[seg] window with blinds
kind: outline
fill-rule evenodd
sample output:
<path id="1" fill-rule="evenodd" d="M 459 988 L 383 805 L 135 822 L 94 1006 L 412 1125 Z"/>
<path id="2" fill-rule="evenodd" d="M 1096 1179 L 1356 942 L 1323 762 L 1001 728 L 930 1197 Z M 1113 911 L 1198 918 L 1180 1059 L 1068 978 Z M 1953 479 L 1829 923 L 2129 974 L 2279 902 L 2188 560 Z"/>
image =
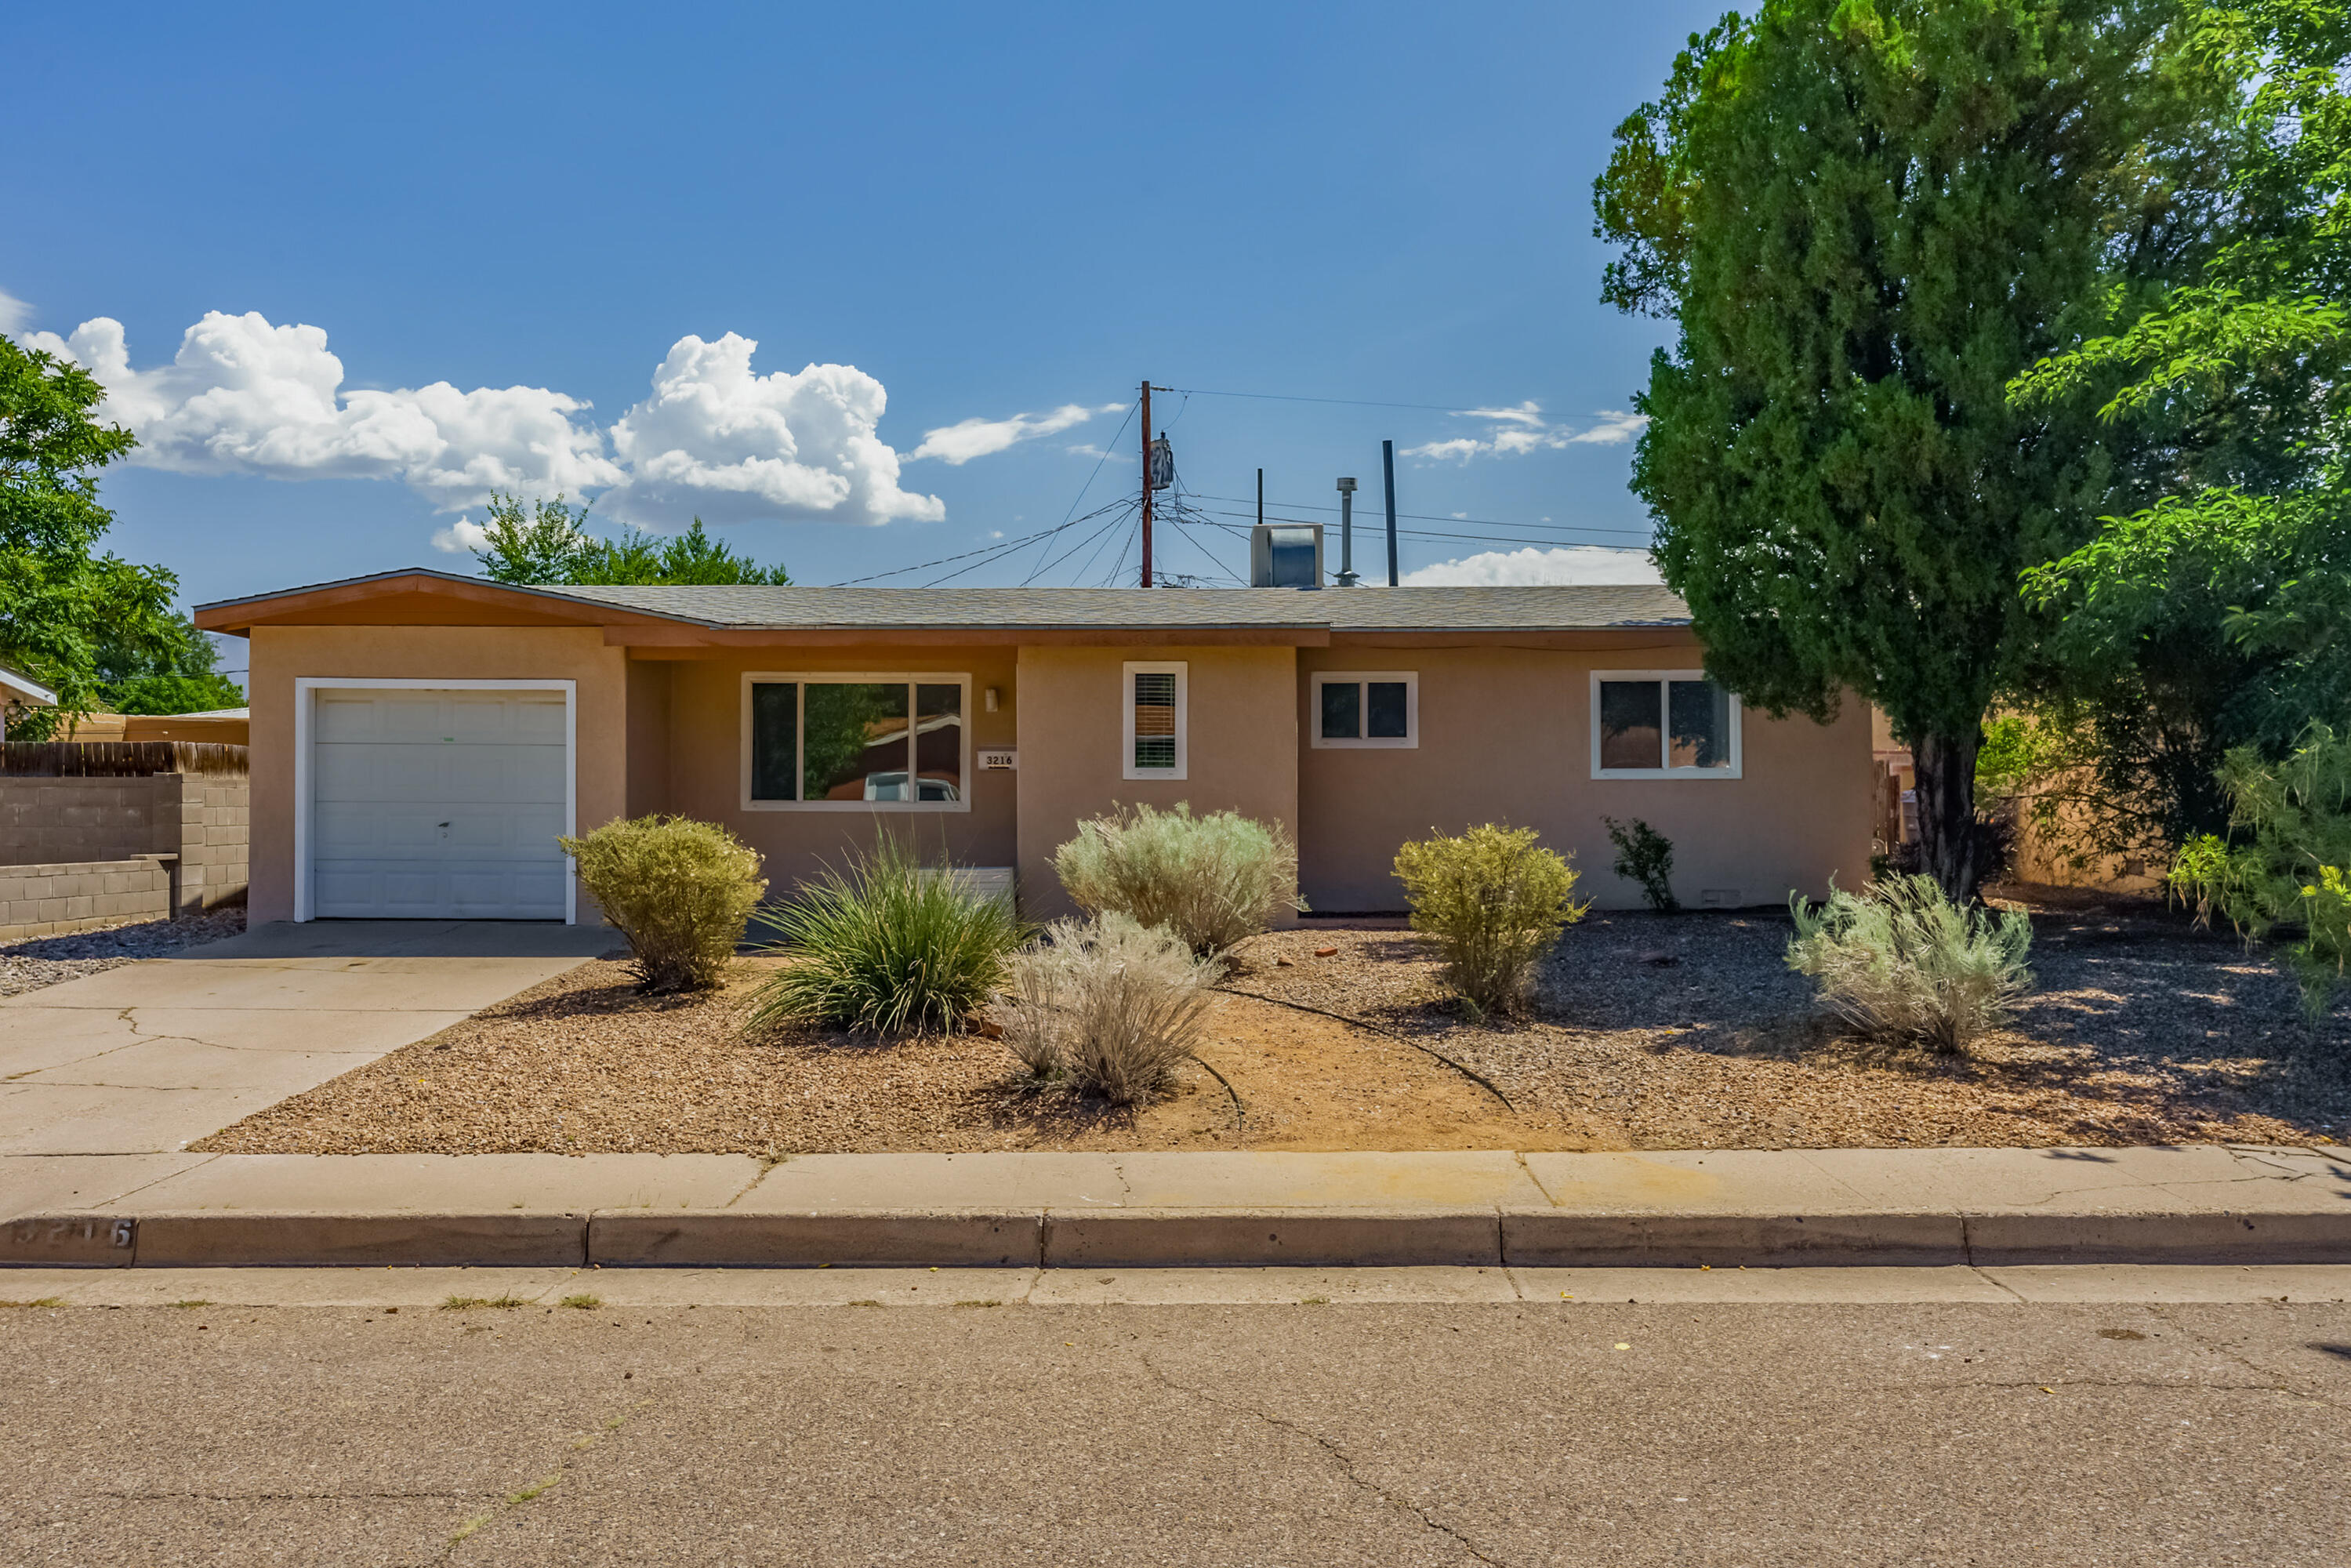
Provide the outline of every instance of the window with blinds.
<path id="1" fill-rule="evenodd" d="M 1124 665 L 1123 777 L 1130 779 L 1184 779 L 1186 776 L 1186 664 L 1182 663 L 1129 663 Z"/>

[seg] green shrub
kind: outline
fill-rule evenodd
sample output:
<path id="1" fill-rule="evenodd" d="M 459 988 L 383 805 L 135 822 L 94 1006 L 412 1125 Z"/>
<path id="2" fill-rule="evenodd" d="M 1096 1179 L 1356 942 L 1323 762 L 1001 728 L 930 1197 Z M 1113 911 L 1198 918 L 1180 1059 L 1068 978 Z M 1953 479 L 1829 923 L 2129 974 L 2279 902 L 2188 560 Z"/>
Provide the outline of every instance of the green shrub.
<path id="1" fill-rule="evenodd" d="M 1790 901 L 1796 931 L 1786 954 L 1790 967 L 1816 979 L 1823 1000 L 1856 1030 L 1871 1038 L 1955 1053 L 2004 1021 L 2032 981 L 2024 963 L 2031 946 L 2031 923 L 2022 912 L 1965 911 L 1947 899 L 1931 876 L 1896 874 L 1876 883 L 1859 895 L 1834 888 L 1817 909 L 1798 894 Z"/>
<path id="2" fill-rule="evenodd" d="M 1521 999 L 1534 962 L 1552 947 L 1567 924 L 1581 918 L 1588 905 L 1571 902 L 1578 875 L 1567 859 L 1537 844 L 1534 829 L 1508 830 L 1488 823 L 1458 837 L 1438 836 L 1400 846 L 1394 873 L 1406 887 L 1413 929 L 1435 936 L 1446 959 L 1447 979 L 1476 1016 L 1510 1009 Z"/>
<path id="3" fill-rule="evenodd" d="M 2351 959 L 2351 737 L 2339 737 L 2325 725 L 2312 725 L 2286 762 L 2268 766 L 2252 747 L 2230 752 L 2220 773 L 2220 782 L 2231 803 L 2231 841 L 2208 835 L 2184 845 L 2169 873 L 2169 883 L 2207 924 L 2217 912 L 2250 940 L 2262 940 L 2280 926 L 2298 928 L 2302 938 L 2283 952 L 2286 964 L 2300 984 L 2304 1006 L 2314 1018 L 2325 1012 Z"/>
<path id="4" fill-rule="evenodd" d="M 872 852 L 854 856 L 845 873 L 829 868 L 786 904 L 762 908 L 755 918 L 778 935 L 766 951 L 789 955 L 796 960 L 775 971 L 760 987 L 747 1027 L 759 1031 L 787 1021 L 821 1020 L 851 1029 L 882 1033 L 935 1029 L 951 1031 L 1001 986 L 1006 957 L 1021 941 L 1024 930 L 1006 900 L 976 895 L 946 867 L 926 868 L 897 840 L 885 836 Z"/>
<path id="5" fill-rule="evenodd" d="M 1164 928 L 1144 926 L 1123 914 L 1110 912 L 1083 921 L 1061 920 L 1050 926 L 1044 941 L 1016 955 L 1010 962 L 1011 1002 L 1003 1009 L 1005 1042 L 1039 1080 L 1064 1079 L 1081 1093 L 1097 1094 L 1116 1105 L 1134 1104 L 1164 1086 L 1176 1063 L 1192 1053 L 1200 1034 L 1210 987 L 1222 968 L 1220 959 L 1197 957 L 1182 939 Z"/>
<path id="6" fill-rule="evenodd" d="M 575 861 L 581 884 L 629 944 L 643 988 L 656 993 L 710 988 L 718 984 L 745 934 L 747 919 L 766 888 L 758 854 L 719 826 L 685 818 L 655 816 L 613 821 L 577 838 L 559 838 L 559 844 Z"/>
<path id="7" fill-rule="evenodd" d="M 1605 815 L 1603 820 L 1617 855 L 1611 868 L 1614 875 L 1639 884 L 1651 908 L 1658 914 L 1675 914 L 1681 908 L 1669 884 L 1674 855 L 1671 841 L 1637 817 L 1627 825 Z"/>
<path id="8" fill-rule="evenodd" d="M 1195 819 L 1186 802 L 1168 812 L 1144 805 L 1080 823 L 1078 837 L 1059 847 L 1051 864 L 1071 899 L 1087 914 L 1123 913 L 1143 926 L 1170 929 L 1197 954 L 1218 952 L 1263 929 L 1277 909 L 1305 907 L 1298 896 L 1296 847 L 1282 828 L 1223 810 Z"/>

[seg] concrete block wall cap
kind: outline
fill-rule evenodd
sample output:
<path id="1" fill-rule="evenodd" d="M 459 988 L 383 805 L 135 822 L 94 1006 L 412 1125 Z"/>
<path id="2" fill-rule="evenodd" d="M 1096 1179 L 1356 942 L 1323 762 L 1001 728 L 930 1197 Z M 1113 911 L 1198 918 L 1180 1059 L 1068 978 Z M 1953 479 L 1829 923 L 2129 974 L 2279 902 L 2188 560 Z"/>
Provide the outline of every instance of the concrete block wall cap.
<path id="1" fill-rule="evenodd" d="M 135 1263 L 140 1267 L 341 1266 L 454 1266 L 579 1267 L 586 1264 L 589 1219 L 584 1213 L 424 1214 L 413 1213 L 359 1215 L 265 1214 L 214 1212 L 146 1214 L 138 1219 Z"/>
<path id="2" fill-rule="evenodd" d="M 1583 1211 L 1510 1209 L 1499 1217 L 1505 1260 L 1513 1266 L 1567 1267 L 1742 1265 L 1756 1266 L 1870 1264 L 1912 1266 L 1955 1265 L 1969 1261 L 1965 1225 L 1957 1215 L 1901 1213 L 1809 1215 L 1602 1213 Z"/>
<path id="3" fill-rule="evenodd" d="M 1042 1259 L 1045 1267 L 1499 1266 L 1503 1260 L 1498 1211 L 1494 1208 L 1322 1209 L 1275 1207 L 1256 1209 L 1136 1209 L 1053 1212 L 1045 1216 Z"/>
<path id="4" fill-rule="evenodd" d="M 1040 1254 L 1041 1214 L 949 1210 L 791 1213 L 728 1211 L 673 1214 L 622 1212 L 597 1214 L 590 1225 L 587 1249 L 590 1261 L 608 1267 L 775 1267 L 856 1266 L 1034 1267 Z"/>
<path id="5" fill-rule="evenodd" d="M 135 1260 L 136 1222 L 120 1216 L 95 1214 L 60 1214 L 16 1218 L 0 1225 L 0 1267 L 61 1267 L 128 1268 Z"/>
<path id="6" fill-rule="evenodd" d="M 1970 1260 L 1980 1266 L 2062 1263 L 2351 1263 L 2351 1205 L 2324 1210 L 2105 1214 L 2013 1213 L 1968 1216 L 1965 1220 Z"/>

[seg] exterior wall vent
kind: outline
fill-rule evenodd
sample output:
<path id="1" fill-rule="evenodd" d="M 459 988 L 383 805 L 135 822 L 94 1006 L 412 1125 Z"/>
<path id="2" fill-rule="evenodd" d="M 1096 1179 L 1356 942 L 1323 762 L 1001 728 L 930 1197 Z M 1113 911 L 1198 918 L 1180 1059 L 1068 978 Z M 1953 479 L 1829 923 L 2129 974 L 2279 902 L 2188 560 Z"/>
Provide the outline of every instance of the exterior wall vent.
<path id="1" fill-rule="evenodd" d="M 1255 525 L 1252 529 L 1250 586 L 1259 588 L 1321 589 L 1323 581 L 1322 526 L 1315 524 L 1270 523 Z"/>

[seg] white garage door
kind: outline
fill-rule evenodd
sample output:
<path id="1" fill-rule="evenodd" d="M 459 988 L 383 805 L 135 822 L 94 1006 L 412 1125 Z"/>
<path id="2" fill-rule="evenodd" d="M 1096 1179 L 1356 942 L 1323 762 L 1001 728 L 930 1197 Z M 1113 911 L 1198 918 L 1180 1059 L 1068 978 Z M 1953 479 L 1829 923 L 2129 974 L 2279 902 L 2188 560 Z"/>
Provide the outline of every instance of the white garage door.
<path id="1" fill-rule="evenodd" d="M 315 689 L 312 716 L 311 913 L 319 917 L 564 919 L 567 915 L 568 862 L 555 841 L 567 829 L 566 694 L 559 690 L 364 690 Z"/>

